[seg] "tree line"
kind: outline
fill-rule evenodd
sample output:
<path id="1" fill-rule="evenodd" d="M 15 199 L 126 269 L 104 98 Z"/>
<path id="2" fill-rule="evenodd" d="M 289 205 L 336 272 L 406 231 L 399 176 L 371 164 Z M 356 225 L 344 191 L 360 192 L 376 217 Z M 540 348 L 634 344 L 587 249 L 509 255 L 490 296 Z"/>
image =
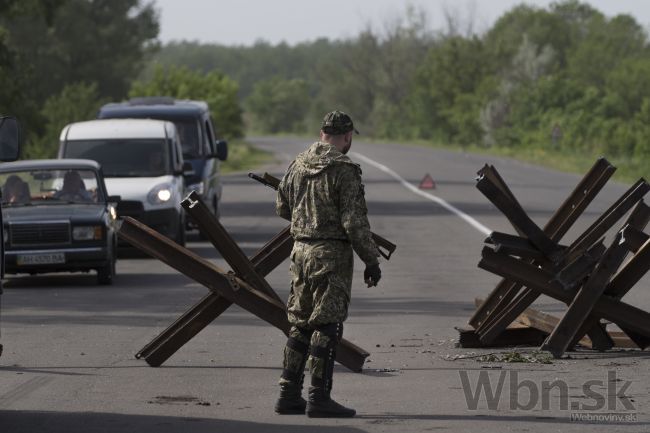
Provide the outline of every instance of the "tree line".
<path id="1" fill-rule="evenodd" d="M 293 45 L 258 42 L 249 47 L 179 42 L 162 45 L 158 42 L 159 17 L 154 3 L 135 0 L 0 0 L 0 112 L 19 115 L 28 133 L 25 157 L 54 156 L 59 132 L 66 122 L 93 118 L 100 104 L 133 96 L 160 95 L 209 100 L 220 134 L 227 138 L 240 137 L 247 131 L 266 133 L 316 133 L 323 113 L 335 108 L 350 112 L 364 135 L 380 139 L 429 141 L 465 147 L 546 149 L 554 151 L 624 158 L 644 168 L 650 160 L 650 53 L 647 31 L 628 14 L 609 17 L 587 4 L 574 0 L 561 1 L 544 8 L 521 4 L 505 13 L 485 33 L 463 30 L 455 16 L 447 15 L 447 28 L 435 30 L 429 26 L 426 14 L 412 6 L 379 30 L 369 27 L 352 38 L 336 40 L 322 39 Z"/>
<path id="2" fill-rule="evenodd" d="M 602 154 L 612 158 L 627 158 L 630 163 L 647 167 L 650 159 L 650 54 L 647 31 L 630 15 L 607 16 L 586 3 L 568 0 L 543 8 L 522 4 L 506 12 L 485 32 L 476 35 L 471 25 L 461 26 L 459 17 L 447 16 L 448 28 L 435 31 L 428 26 L 427 15 L 411 7 L 379 31 L 369 28 L 353 38 L 342 40 L 321 39 L 292 46 L 285 44 L 272 45 L 262 41 L 248 48 L 184 42 L 168 44 L 157 53 L 146 74 L 156 69 L 182 65 L 197 71 L 220 70 L 238 82 L 247 125 L 258 132 L 314 132 L 323 113 L 335 107 L 350 112 L 364 133 L 376 138 L 391 139 L 424 140 L 461 146 L 536 148 L 580 154 Z"/>

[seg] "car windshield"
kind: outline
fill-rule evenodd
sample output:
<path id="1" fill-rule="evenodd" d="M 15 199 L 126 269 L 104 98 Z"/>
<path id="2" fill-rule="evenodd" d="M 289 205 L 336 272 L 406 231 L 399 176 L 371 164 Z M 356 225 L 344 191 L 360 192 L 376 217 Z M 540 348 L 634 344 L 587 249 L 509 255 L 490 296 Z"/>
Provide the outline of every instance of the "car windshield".
<path id="1" fill-rule="evenodd" d="M 105 177 L 156 177 L 170 174 L 170 158 L 169 151 L 170 147 L 165 139 L 108 139 L 104 140 L 71 140 L 66 143 L 64 158 L 75 158 L 96 160 L 101 165 Z"/>
<path id="2" fill-rule="evenodd" d="M 91 204 L 105 201 L 102 191 L 98 187 L 97 175 L 94 170 L 80 169 L 45 169 L 4 172 L 0 174 L 0 185 L 2 185 L 2 205 L 7 206 L 21 206 L 47 204 L 78 203 Z"/>

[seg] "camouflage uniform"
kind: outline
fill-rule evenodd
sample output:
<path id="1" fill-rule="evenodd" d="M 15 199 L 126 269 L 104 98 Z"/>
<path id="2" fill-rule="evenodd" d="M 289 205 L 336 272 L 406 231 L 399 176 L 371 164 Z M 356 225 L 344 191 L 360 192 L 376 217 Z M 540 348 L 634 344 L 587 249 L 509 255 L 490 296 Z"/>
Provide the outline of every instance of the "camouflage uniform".
<path id="1" fill-rule="evenodd" d="M 370 233 L 360 167 L 330 143 L 316 142 L 303 152 L 292 162 L 279 186 L 276 205 L 278 215 L 291 220 L 291 233 L 295 242 L 291 257 L 290 271 L 292 280 L 287 309 L 289 321 L 292 325 L 284 355 L 284 371 L 280 383 L 301 379 L 307 350 L 311 346 L 309 361 L 312 384 L 324 378 L 324 357 L 318 355 L 328 350 L 334 350 L 342 335 L 342 323 L 347 317 L 350 299 L 353 267 L 353 249 L 367 265 L 377 264 L 379 253 Z"/>

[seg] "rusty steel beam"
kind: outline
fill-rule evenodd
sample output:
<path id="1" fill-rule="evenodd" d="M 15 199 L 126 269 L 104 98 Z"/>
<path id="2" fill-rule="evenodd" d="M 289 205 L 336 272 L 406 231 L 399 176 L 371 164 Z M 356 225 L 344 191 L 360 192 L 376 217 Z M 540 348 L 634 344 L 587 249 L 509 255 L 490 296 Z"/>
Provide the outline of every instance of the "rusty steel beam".
<path id="1" fill-rule="evenodd" d="M 211 291 L 202 299 L 144 347 L 136 354 L 136 358 L 145 360 L 150 366 L 158 367 L 231 306 L 232 302 Z M 250 258 L 255 267 L 256 272 L 263 276 L 267 275 L 278 265 L 289 257 L 293 242 L 287 227 L 272 239 Z M 287 251 L 287 243 L 290 243 Z"/>
<path id="2" fill-rule="evenodd" d="M 576 186 L 572 192 L 557 210 L 544 227 L 544 232 L 553 240 L 557 242 L 564 236 L 582 213 L 604 186 L 616 169 L 605 158 L 599 158 Z M 469 324 L 480 331 L 482 327 L 486 329 L 488 322 L 495 320 L 505 308 L 509 305 L 523 286 L 505 279 L 499 282 L 486 299 L 484 303 L 478 308 L 470 319 Z"/>
<path id="3" fill-rule="evenodd" d="M 150 255 L 162 261 L 187 276 L 274 326 L 287 335 L 290 328 L 284 304 L 249 285 L 248 283 L 234 275 L 226 273 L 214 264 L 185 248 L 180 246 L 146 226 L 131 218 L 125 217 L 119 225 L 118 235 L 133 245 Z M 342 340 L 337 349 L 337 361 L 353 371 L 361 371 L 366 357 L 370 354 L 347 340 Z"/>
<path id="4" fill-rule="evenodd" d="M 523 208 L 514 195 L 504 180 L 494 166 L 486 164 L 477 172 L 477 180 L 482 177 L 486 177 L 490 181 L 508 198 L 512 205 L 518 208 L 522 212 L 524 212 Z M 513 227 L 521 237 L 525 237 L 525 233 L 518 227 Z"/>
<path id="5" fill-rule="evenodd" d="M 642 201 L 642 199 L 650 189 L 650 185 L 643 179 L 641 179 L 633 185 L 596 221 L 580 236 L 570 245 L 569 251 L 583 251 L 587 249 L 594 243 L 605 235 L 618 220 L 619 220 L 638 203 Z"/>
<path id="6" fill-rule="evenodd" d="M 521 207 L 514 202 L 501 190 L 497 186 L 489 177 L 484 175 L 479 177 L 476 186 L 506 217 L 517 231 L 525 235 L 531 243 L 541 251 L 551 262 L 559 251 L 557 243 L 552 241 L 532 220 Z"/>
<path id="7" fill-rule="evenodd" d="M 589 248 L 602 236 L 646 194 L 650 187 L 642 178 L 617 200 L 585 233 L 575 241 L 571 245 L 563 254 L 568 257 Z M 487 342 L 511 323 L 507 320 L 512 319 L 522 312 L 536 300 L 538 295 L 525 288 L 525 295 L 521 296 L 516 300 L 512 300 L 510 304 L 497 311 L 483 326 L 478 329 L 479 333 Z M 589 333 L 595 349 L 606 350 L 612 347 L 613 343 L 611 339 L 600 327 L 593 326 Z M 506 310 L 510 312 L 507 317 L 501 313 Z"/>
<path id="8" fill-rule="evenodd" d="M 525 285 L 533 290 L 565 303 L 570 303 L 573 298 L 573 293 L 565 291 L 560 284 L 552 281 L 553 274 L 528 263 L 506 256 L 494 253 L 489 247 L 485 247 L 482 252 L 482 258 L 479 264 L 480 268 Z M 621 327 L 626 327 L 645 336 L 650 338 L 650 313 L 647 312 L 606 295 L 602 295 L 595 303 L 593 311 L 596 315 L 615 323 Z"/>
<path id="9" fill-rule="evenodd" d="M 625 243 L 630 251 L 636 252 L 640 247 L 640 243 L 644 237 L 647 241 L 647 235 L 641 231 L 645 228 L 650 221 L 650 208 L 641 200 L 629 215 L 623 228 L 619 233 L 620 241 Z M 598 318 L 592 316 L 587 319 L 578 332 L 576 338 L 570 343 L 573 343 L 599 322 Z M 633 341 L 637 342 L 638 346 L 643 349 L 650 344 L 650 340 L 629 330 L 623 329 Z M 621 299 L 625 293 L 618 293 L 612 290 L 609 284 L 605 289 L 605 293 L 618 299 Z M 616 270 L 622 264 L 622 259 Z"/>
<path id="10" fill-rule="evenodd" d="M 254 266 L 242 250 L 232 238 L 196 192 L 192 191 L 181 203 L 182 206 L 194 221 L 203 235 L 207 237 L 223 258 L 231 267 L 235 274 L 255 288 L 280 301 L 281 299 L 264 278 L 255 270 Z"/>
<path id="11" fill-rule="evenodd" d="M 138 359 L 144 359 L 151 367 L 157 367 L 161 365 L 209 324 L 232 305 L 232 302 L 213 292 L 209 293 L 162 332 L 141 349 L 135 356 Z"/>
<path id="12" fill-rule="evenodd" d="M 580 255 L 570 262 L 555 275 L 554 280 L 560 283 L 567 290 L 571 290 L 577 288 L 591 273 L 607 249 L 601 241 L 594 245 L 586 252 Z"/>
<path id="13" fill-rule="evenodd" d="M 560 358 L 565 352 L 574 339 L 580 339 L 585 334 L 579 332 L 586 325 L 587 330 L 598 324 L 598 317 L 588 321 L 591 312 L 598 299 L 602 296 L 611 277 L 621 265 L 628 252 L 628 245 L 621 241 L 622 237 L 619 231 L 612 244 L 601 258 L 586 282 L 578 291 L 569 306 L 567 311 L 542 347 L 552 353 L 555 358 Z"/>
<path id="14" fill-rule="evenodd" d="M 259 250 L 251 260 L 254 266 L 256 271 L 262 275 L 267 275 L 280 264 L 289 257 L 292 250 L 294 241 L 290 233 L 290 227 L 288 226 L 267 243 L 263 248 Z"/>
<path id="15" fill-rule="evenodd" d="M 495 251 L 504 254 L 515 256 L 524 259 L 546 261 L 544 254 L 538 249 L 526 238 L 521 237 L 505 233 L 497 232 L 492 232 L 484 242 L 495 246 Z"/>
<path id="16" fill-rule="evenodd" d="M 161 365 L 202 330 L 230 307 L 233 303 L 215 293 L 211 292 L 201 300 L 146 345 L 136 354 L 136 358 L 143 359 L 151 366 L 157 367 Z M 288 227 L 277 235 L 257 252 L 250 260 L 256 275 L 264 276 L 289 257 L 293 242 Z M 211 226 L 215 224 L 210 218 L 205 216 L 205 209 L 202 205 L 202 212 L 197 215 L 205 225 L 207 221 L 210 241 L 220 245 L 221 238 L 228 242 L 231 237 L 212 233 Z M 237 255 L 230 264 L 239 269 L 244 268 L 244 272 L 251 272 L 250 266 L 238 264 L 244 260 Z M 267 293 L 277 298 L 275 292 L 265 283 Z M 251 283 L 252 278 L 246 280 Z M 227 248 L 225 254 L 229 254 Z"/>

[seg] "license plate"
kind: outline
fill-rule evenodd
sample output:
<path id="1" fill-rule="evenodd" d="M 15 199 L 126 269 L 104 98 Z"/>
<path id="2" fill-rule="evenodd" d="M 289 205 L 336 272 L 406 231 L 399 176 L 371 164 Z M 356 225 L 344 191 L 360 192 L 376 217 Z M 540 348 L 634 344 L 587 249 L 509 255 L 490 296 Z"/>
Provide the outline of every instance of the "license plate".
<path id="1" fill-rule="evenodd" d="M 39 254 L 17 255 L 17 265 L 28 265 L 51 264 L 56 264 L 65 263 L 65 257 L 64 253 L 39 253 Z"/>

